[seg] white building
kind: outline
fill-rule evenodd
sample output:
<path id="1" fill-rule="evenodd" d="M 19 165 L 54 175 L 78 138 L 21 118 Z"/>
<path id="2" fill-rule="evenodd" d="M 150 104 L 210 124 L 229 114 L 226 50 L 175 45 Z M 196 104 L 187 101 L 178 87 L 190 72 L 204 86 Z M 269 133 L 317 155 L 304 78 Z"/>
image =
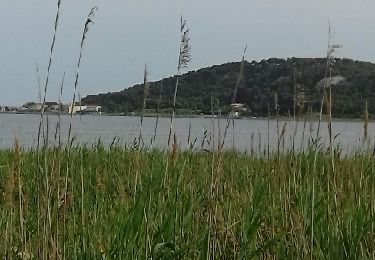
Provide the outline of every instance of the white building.
<path id="1" fill-rule="evenodd" d="M 248 111 L 244 104 L 240 103 L 232 103 L 231 105 L 232 111 L 230 112 L 230 116 L 236 118 L 240 118 L 240 117 L 242 113 L 242 112 L 246 112 Z"/>
<path id="2" fill-rule="evenodd" d="M 73 113 L 73 114 L 77 113 L 88 114 L 101 114 L 101 106 L 97 106 L 75 105 L 76 106 L 69 105 L 69 113 Z"/>

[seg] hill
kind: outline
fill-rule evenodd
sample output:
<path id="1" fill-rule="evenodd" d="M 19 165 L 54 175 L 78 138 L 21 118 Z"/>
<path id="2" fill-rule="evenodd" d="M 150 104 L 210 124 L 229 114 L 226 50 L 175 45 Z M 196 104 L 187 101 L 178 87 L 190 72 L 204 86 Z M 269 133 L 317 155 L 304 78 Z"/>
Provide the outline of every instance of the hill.
<path id="1" fill-rule="evenodd" d="M 270 113 L 274 114 L 275 98 L 278 102 L 280 115 L 289 115 L 294 113 L 294 99 L 296 95 L 297 110 L 304 112 L 311 108 L 314 111 L 319 111 L 321 102 L 322 90 L 316 87 L 317 83 L 324 77 L 326 69 L 326 60 L 322 58 L 294 58 L 282 59 L 272 58 L 268 60 L 245 62 L 243 79 L 238 90 L 236 102 L 244 103 L 254 115 L 266 116 L 270 106 Z M 240 69 L 240 62 L 233 62 L 200 69 L 196 71 L 191 71 L 181 76 L 177 101 L 177 108 L 197 113 L 210 114 L 212 103 L 216 110 L 221 109 L 224 113 L 229 110 Z M 347 59 L 336 59 L 332 74 L 344 76 L 345 80 L 342 84 L 333 88 L 333 108 L 332 112 L 334 117 L 360 117 L 363 113 L 364 103 L 368 99 L 368 107 L 370 115 L 375 113 L 375 64 Z M 143 103 L 143 85 L 136 85 L 118 92 L 86 96 L 82 101 L 87 104 L 100 104 L 106 112 L 126 112 L 140 111 Z M 147 102 L 147 109 L 156 109 L 160 102 L 160 109 L 170 109 L 173 105 L 173 97 L 176 77 L 170 77 L 150 84 L 149 96 Z M 160 92 L 162 97 L 159 102 Z"/>

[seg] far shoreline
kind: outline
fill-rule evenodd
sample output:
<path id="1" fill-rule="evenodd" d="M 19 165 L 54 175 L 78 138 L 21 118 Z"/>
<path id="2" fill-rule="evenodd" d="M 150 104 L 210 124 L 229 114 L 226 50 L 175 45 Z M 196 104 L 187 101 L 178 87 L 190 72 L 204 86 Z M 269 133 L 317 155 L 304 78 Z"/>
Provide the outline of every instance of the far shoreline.
<path id="1" fill-rule="evenodd" d="M 141 117 L 141 113 L 108 113 L 104 112 L 102 113 L 86 113 L 82 114 L 76 113 L 72 116 L 98 116 L 121 117 Z M 275 121 L 273 120 L 288 121 L 294 121 L 293 117 L 280 116 L 278 118 L 274 116 L 267 118 L 269 117 L 257 116 L 259 117 L 251 116 L 243 116 L 238 118 L 233 118 L 236 120 L 268 120 Z M 228 119 L 228 116 L 220 116 L 188 114 L 183 114 L 179 115 L 177 114 L 174 118 L 184 118 L 188 119 L 190 118 L 213 119 Z M 23 115 L 40 115 L 40 112 L 16 111 L 6 111 L 4 112 L 0 112 L 0 114 Z M 331 119 L 335 122 L 364 122 L 364 120 L 359 118 L 339 117 Z M 303 117 L 299 117 L 298 122 L 319 122 L 319 116 L 313 116 L 306 119 Z M 164 113 L 159 115 L 153 114 L 146 114 L 142 117 L 149 118 L 157 118 L 155 117 L 164 118 L 170 118 L 170 115 Z M 44 115 L 55 116 L 59 116 L 58 112 L 45 112 Z M 323 116 L 321 123 L 322 122 L 328 122 L 328 116 Z M 59 114 L 62 116 L 70 116 L 70 113 L 66 112 L 63 112 Z M 369 122 L 375 122 L 375 120 L 370 119 Z"/>

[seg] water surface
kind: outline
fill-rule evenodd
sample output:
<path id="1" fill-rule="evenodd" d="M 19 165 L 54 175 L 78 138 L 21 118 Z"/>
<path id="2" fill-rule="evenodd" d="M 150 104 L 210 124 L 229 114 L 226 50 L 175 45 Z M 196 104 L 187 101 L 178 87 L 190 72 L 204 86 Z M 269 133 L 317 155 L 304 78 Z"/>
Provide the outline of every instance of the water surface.
<path id="1" fill-rule="evenodd" d="M 200 118 L 175 118 L 173 132 L 180 147 L 185 148 L 192 146 L 196 149 L 210 149 L 217 148 L 219 143 L 223 143 L 224 132 L 227 128 L 223 147 L 244 152 L 255 152 L 278 151 L 297 150 L 308 147 L 310 141 L 316 138 L 316 133 L 318 126 L 318 122 L 285 120 L 249 119 L 236 119 L 228 125 L 226 119 Z M 132 145 L 140 138 L 140 132 L 144 144 L 148 147 L 167 148 L 170 123 L 170 118 L 159 118 L 158 126 L 155 135 L 156 117 L 145 117 L 141 131 L 140 117 L 85 115 L 81 116 L 75 115 L 72 121 L 72 135 L 75 139 L 75 143 L 80 143 L 93 146 L 99 140 L 107 146 L 114 142 L 121 146 Z M 36 114 L 0 114 L 0 148 L 14 147 L 15 139 L 25 148 L 36 147 L 37 143 L 40 115 Z M 368 130 L 369 139 L 363 144 L 363 122 L 339 121 L 333 123 L 334 144 L 341 148 L 343 152 L 354 152 L 365 147 L 370 148 L 374 139 L 373 129 L 375 124 L 370 121 Z M 57 115 L 48 115 L 45 120 L 45 131 L 48 135 L 48 141 L 50 145 L 56 145 L 60 136 L 61 143 L 66 143 L 68 138 L 68 131 L 70 123 L 70 115 L 61 115 L 61 131 L 56 131 L 58 119 Z M 323 147 L 328 147 L 329 139 L 327 123 L 323 122 L 320 127 L 320 142 Z M 48 132 L 46 126 L 48 121 Z"/>

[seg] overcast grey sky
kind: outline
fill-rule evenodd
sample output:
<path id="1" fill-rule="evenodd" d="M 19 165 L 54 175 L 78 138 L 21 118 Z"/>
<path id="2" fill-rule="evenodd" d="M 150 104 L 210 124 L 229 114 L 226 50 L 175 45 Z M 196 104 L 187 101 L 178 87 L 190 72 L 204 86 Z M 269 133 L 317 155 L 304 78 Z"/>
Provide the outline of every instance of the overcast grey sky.
<path id="1" fill-rule="evenodd" d="M 48 94 L 48 100 L 57 100 L 58 90 L 64 71 L 67 73 L 63 99 L 69 102 L 73 92 L 74 75 L 79 51 L 79 46 L 84 20 L 91 7 L 98 6 L 95 22 L 88 35 L 82 60 L 79 88 L 82 97 L 88 94 L 118 91 L 142 81 L 144 64 L 148 64 L 151 81 L 175 74 L 177 59 L 179 35 L 179 21 L 181 13 L 186 17 L 191 31 L 192 61 L 189 65 L 189 70 L 240 59 L 244 45 L 248 44 L 247 60 L 258 60 L 271 57 L 321 57 L 325 55 L 327 42 L 327 22 L 329 17 L 334 31 L 334 41 L 344 45 L 337 56 L 375 62 L 375 0 L 369 0 L 188 0 L 140 0 L 136 1 L 114 0 L 63 0 Z M 38 91 L 35 63 L 39 64 L 41 80 L 45 81 L 49 50 L 52 36 L 57 0 L 0 0 L 0 105 L 20 105 L 27 101 L 38 101 Z"/>

